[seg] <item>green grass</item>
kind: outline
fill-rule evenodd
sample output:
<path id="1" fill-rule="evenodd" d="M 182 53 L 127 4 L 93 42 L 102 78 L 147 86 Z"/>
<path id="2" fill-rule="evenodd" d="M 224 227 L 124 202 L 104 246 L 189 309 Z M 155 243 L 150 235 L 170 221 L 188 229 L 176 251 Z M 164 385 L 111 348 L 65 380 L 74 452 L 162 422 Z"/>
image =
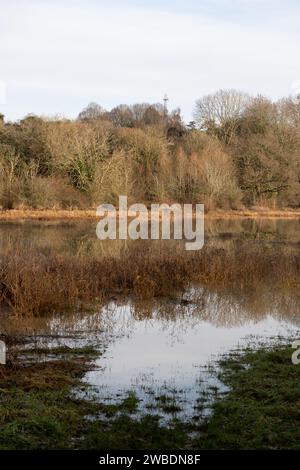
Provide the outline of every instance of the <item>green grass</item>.
<path id="1" fill-rule="evenodd" d="M 222 359 L 220 363 L 221 369 L 219 377 L 231 390 L 227 395 L 219 398 L 213 407 L 214 414 L 203 428 L 201 437 L 197 442 L 201 448 L 216 449 L 300 449 L 300 366 L 292 364 L 291 357 L 293 350 L 285 345 L 269 348 L 263 348 L 257 351 L 248 350 L 241 354 L 234 354 Z"/>
<path id="2" fill-rule="evenodd" d="M 219 395 L 216 390 L 208 390 L 206 396 L 198 396 L 199 416 L 206 402 L 214 397 L 213 414 L 205 421 L 195 417 L 190 423 L 183 423 L 173 418 L 169 427 L 160 424 L 159 412 L 174 414 L 179 408 L 175 396 L 159 395 L 155 397 L 157 405 L 151 414 L 141 417 L 136 413 L 139 403 L 137 396 L 131 391 L 120 404 L 101 404 L 87 392 L 87 399 L 73 393 L 75 389 L 84 390 L 89 388 L 82 381 L 83 374 L 93 366 L 92 362 L 97 352 L 89 348 L 82 358 L 83 349 L 60 348 L 65 357 L 58 356 L 42 363 L 19 363 L 16 358 L 14 363 L 1 370 L 0 381 L 0 449 L 120 449 L 127 450 L 150 449 L 263 449 L 300 448 L 300 367 L 291 363 L 292 348 L 285 346 L 262 348 L 256 351 L 235 352 L 220 359 L 219 377 L 231 390 L 225 395 Z M 54 350 L 48 350 L 51 358 Z"/>
<path id="3" fill-rule="evenodd" d="M 176 401 L 176 396 L 160 395 L 155 397 L 155 399 L 157 403 L 157 408 L 165 413 L 171 413 L 169 414 L 175 413 L 181 411 L 181 407 L 179 405 Z"/>
<path id="4" fill-rule="evenodd" d="M 134 415 L 140 400 L 130 391 L 122 402 L 115 405 L 99 403 L 95 398 L 79 398 L 80 394 L 74 394 L 74 390 L 88 390 L 88 386 L 82 383 L 83 374 L 92 367 L 91 360 L 100 352 L 90 349 L 60 347 L 56 348 L 26 350 L 32 354 L 43 353 L 52 357 L 55 350 L 58 358 L 32 364 L 14 358 L 14 363 L 5 368 L 3 376 L 0 375 L 0 450 L 13 449 L 120 449 L 157 449 L 162 447 L 166 449 L 179 449 L 185 447 L 187 440 L 187 434 L 182 424 L 176 422 L 174 429 L 162 428 L 159 422 L 159 416 L 147 415 L 137 421 Z M 25 351 L 19 351 L 20 359 Z M 87 353 L 82 357 L 83 352 Z"/>

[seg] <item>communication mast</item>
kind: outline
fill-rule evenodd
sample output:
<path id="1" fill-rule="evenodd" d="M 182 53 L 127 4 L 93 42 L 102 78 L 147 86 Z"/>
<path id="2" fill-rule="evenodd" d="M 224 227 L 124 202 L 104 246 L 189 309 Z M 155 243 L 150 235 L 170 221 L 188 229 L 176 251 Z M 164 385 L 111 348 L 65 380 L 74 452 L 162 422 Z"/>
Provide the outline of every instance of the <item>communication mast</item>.
<path id="1" fill-rule="evenodd" d="M 163 99 L 164 105 L 164 114 L 167 115 L 168 111 L 167 105 L 168 105 L 169 98 L 168 98 L 167 94 L 165 94 Z"/>

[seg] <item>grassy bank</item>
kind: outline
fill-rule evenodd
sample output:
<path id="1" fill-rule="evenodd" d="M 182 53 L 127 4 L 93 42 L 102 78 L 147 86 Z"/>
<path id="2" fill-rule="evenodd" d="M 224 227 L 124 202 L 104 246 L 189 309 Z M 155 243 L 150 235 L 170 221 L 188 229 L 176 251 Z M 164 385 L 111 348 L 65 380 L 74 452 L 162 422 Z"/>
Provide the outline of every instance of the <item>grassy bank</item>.
<path id="1" fill-rule="evenodd" d="M 86 414 L 94 411 L 92 404 L 71 397 L 70 392 L 71 388 L 80 385 L 80 379 L 90 366 L 91 357 L 85 350 L 80 357 L 69 351 L 67 357 L 54 359 L 44 362 L 38 362 L 32 363 L 20 358 L 18 354 L 10 355 L 6 366 L 1 366 L 0 373 L 0 449 L 37 449 L 68 448 L 75 443 L 77 433 L 81 430 L 81 422 Z"/>
<path id="2" fill-rule="evenodd" d="M 257 351 L 248 350 L 242 355 L 238 353 L 222 359 L 220 363 L 221 369 L 219 377 L 231 390 L 229 394 L 217 401 L 213 408 L 213 416 L 204 427 L 202 437 L 197 441 L 201 448 L 212 449 L 300 449 L 300 365 L 294 365 L 291 360 L 293 349 L 289 346 L 280 346 L 271 348 L 263 348 Z"/>
<path id="3" fill-rule="evenodd" d="M 184 423 L 174 420 L 169 428 L 160 424 L 159 413 L 137 418 L 134 414 L 138 404 L 136 396 L 131 392 L 119 405 L 105 405 L 90 398 L 80 398 L 74 394 L 74 390 L 86 390 L 87 386 L 81 380 L 85 372 L 93 367 L 93 358 L 100 353 L 90 348 L 79 349 L 63 348 L 42 351 L 44 357 L 51 356 L 51 360 L 40 362 L 27 362 L 24 358 L 24 351 L 10 357 L 8 364 L 0 370 L 0 449 L 198 449 L 269 449 L 292 448 L 299 449 L 300 435 L 299 421 L 300 367 L 291 363 L 292 350 L 288 345 L 230 354 L 220 361 L 219 378 L 230 387 L 229 393 L 216 399 L 211 417 L 205 420 L 195 416 L 194 422 Z M 176 406 L 173 402 L 171 409 L 163 411 L 174 412 Z M 42 353 L 36 350 L 29 353 Z M 158 397 L 161 403 L 163 397 Z"/>

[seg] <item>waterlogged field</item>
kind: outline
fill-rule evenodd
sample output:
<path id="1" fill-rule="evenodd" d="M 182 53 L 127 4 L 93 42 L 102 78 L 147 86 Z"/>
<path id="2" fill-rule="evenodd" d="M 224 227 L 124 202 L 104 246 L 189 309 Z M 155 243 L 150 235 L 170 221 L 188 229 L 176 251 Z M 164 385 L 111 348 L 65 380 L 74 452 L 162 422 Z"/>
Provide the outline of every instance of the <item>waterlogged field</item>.
<path id="1" fill-rule="evenodd" d="M 121 448 L 125 449 L 198 448 L 286 448 L 299 446 L 298 434 L 291 431 L 299 428 L 299 368 L 291 362 L 292 340 L 300 338 L 300 305 L 299 282 L 300 260 L 300 224 L 298 220 L 211 220 L 206 223 L 205 247 L 199 252 L 186 253 L 182 241 L 100 241 L 96 238 L 95 222 L 3 222 L 0 226 L 0 265 L 1 337 L 7 344 L 7 365 L 1 368 L 0 383 L 0 448 Z"/>

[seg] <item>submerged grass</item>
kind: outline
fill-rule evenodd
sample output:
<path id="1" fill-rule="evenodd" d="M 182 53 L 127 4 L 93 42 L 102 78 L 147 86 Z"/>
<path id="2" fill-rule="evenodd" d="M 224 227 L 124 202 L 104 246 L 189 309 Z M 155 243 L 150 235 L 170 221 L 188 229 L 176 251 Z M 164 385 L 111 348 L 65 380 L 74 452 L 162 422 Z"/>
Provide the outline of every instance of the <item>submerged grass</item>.
<path id="1" fill-rule="evenodd" d="M 78 354 L 78 349 L 69 349 L 70 358 L 66 358 L 64 349 L 64 357 L 40 363 L 24 363 L 16 356 L 1 370 L 0 381 L 0 450 L 15 449 L 19 450 L 28 449 L 155 449 L 162 447 L 168 449 L 184 447 L 187 437 L 184 427 L 178 423 L 173 430 L 160 426 L 159 417 L 148 415 L 137 421 L 132 415 L 136 410 L 139 401 L 132 391 L 119 405 L 106 405 L 91 398 L 81 398 L 73 391 L 89 388 L 81 380 L 85 372 L 93 367 L 91 360 L 97 352 L 91 350 L 83 357 L 74 359 L 74 355 Z M 52 355 L 51 348 L 48 355 Z"/>
<path id="2" fill-rule="evenodd" d="M 46 347 L 37 347 L 33 349 L 29 349 L 19 350 L 20 353 L 26 355 L 30 354 L 39 355 L 64 356 L 65 355 L 78 356 L 76 355 L 83 356 L 99 356 L 100 352 L 96 350 L 93 346 L 89 346 L 89 345 L 81 347 L 71 347 L 64 345 L 60 346 L 50 348 Z"/>
<path id="3" fill-rule="evenodd" d="M 267 347 L 254 351 L 248 350 L 223 357 L 220 362 L 219 377 L 230 389 L 229 393 L 218 396 L 217 391 L 210 391 L 205 399 L 199 398 L 199 407 L 214 394 L 213 414 L 207 418 L 201 418 L 201 409 L 198 418 L 186 423 L 173 419 L 171 426 L 165 426 L 160 422 L 159 407 L 164 412 L 174 413 L 179 409 L 175 398 L 164 395 L 157 396 L 158 407 L 157 414 L 135 416 L 139 401 L 133 391 L 119 404 L 111 405 L 100 403 L 88 393 L 74 394 L 75 390 L 88 391 L 87 386 L 81 380 L 85 372 L 94 366 L 92 360 L 98 352 L 90 348 L 84 356 L 79 355 L 80 348 L 61 348 L 63 356 L 43 362 L 31 363 L 23 362 L 17 354 L 11 358 L 5 368 L 1 368 L 0 381 L 0 449 L 122 449 L 126 450 L 179 449 L 300 449 L 300 367 L 291 363 L 292 349 L 288 346 Z M 53 354 L 50 348 L 49 357 Z"/>
<path id="4" fill-rule="evenodd" d="M 70 439 L 76 439 L 77 428 L 86 413 L 91 413 L 94 409 L 92 403 L 72 397 L 70 393 L 72 387 L 81 385 L 80 379 L 91 366 L 88 354 L 84 358 L 51 360 L 41 363 L 31 363 L 21 362 L 16 355 L 9 359 L 6 367 L 1 367 L 0 382 L 0 449 L 38 449 L 69 448 L 72 444 Z"/>

